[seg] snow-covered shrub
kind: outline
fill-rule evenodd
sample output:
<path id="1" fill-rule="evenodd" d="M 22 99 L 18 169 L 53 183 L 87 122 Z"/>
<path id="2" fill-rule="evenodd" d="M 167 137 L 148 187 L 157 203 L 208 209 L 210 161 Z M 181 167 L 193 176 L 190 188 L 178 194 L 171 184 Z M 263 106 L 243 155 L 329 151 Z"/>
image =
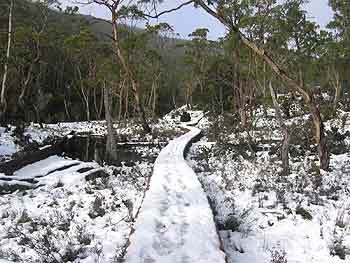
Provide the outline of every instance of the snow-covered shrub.
<path id="1" fill-rule="evenodd" d="M 346 257 L 347 253 L 346 248 L 343 243 L 343 237 L 338 237 L 334 236 L 333 242 L 331 243 L 330 248 L 330 255 L 334 256 L 338 256 L 341 259 L 346 259 Z"/>
<path id="2" fill-rule="evenodd" d="M 271 255 L 271 259 L 270 263 L 287 263 L 287 259 L 286 256 L 287 254 L 285 250 L 280 248 L 274 248 L 270 250 Z"/>
<path id="3" fill-rule="evenodd" d="M 41 224 L 36 224 L 34 228 L 28 229 L 22 224 L 17 224 L 8 229 L 8 236 L 17 240 L 17 245 L 31 249 L 36 253 L 33 256 L 39 260 L 34 262 L 47 263 L 58 263 L 73 262 L 79 258 L 84 258 L 89 245 L 92 243 L 94 236 L 89 233 L 88 232 L 85 226 L 76 225 L 76 230 L 73 234 L 60 230 L 59 226 L 56 228 L 44 223 L 45 219 L 41 219 Z M 21 254 L 21 251 L 12 251 L 8 250 L 5 252 L 0 252 L 0 259 L 1 257 L 1 253 L 7 253 L 4 257 L 12 260 L 19 259 L 19 261 L 23 261 Z"/>
<path id="4" fill-rule="evenodd" d="M 350 213 L 350 207 L 343 207 L 338 211 L 337 215 L 335 225 L 340 228 L 344 228 L 349 225 Z"/>
<path id="5" fill-rule="evenodd" d="M 22 224 L 27 223 L 32 221 L 32 219 L 28 214 L 27 210 L 25 208 L 21 213 L 21 214 L 18 220 L 17 219 L 17 224 Z"/>
<path id="6" fill-rule="evenodd" d="M 92 240 L 94 239 L 94 235 L 88 232 L 87 226 L 85 225 L 80 224 L 76 226 L 75 234 L 77 239 L 77 240 L 79 243 L 87 246 L 91 244 Z"/>
<path id="7" fill-rule="evenodd" d="M 300 206 L 299 205 L 296 209 L 296 214 L 301 216 L 304 220 L 312 220 L 313 218 L 310 212 L 309 212 L 304 208 Z"/>
<path id="8" fill-rule="evenodd" d="M 90 207 L 89 215 L 92 219 L 100 216 L 104 216 L 105 214 L 104 196 L 100 195 L 96 195 L 95 198 Z"/>
<path id="9" fill-rule="evenodd" d="M 53 187 L 55 188 L 59 188 L 64 186 L 64 184 L 61 179 L 60 177 L 57 182 Z"/>

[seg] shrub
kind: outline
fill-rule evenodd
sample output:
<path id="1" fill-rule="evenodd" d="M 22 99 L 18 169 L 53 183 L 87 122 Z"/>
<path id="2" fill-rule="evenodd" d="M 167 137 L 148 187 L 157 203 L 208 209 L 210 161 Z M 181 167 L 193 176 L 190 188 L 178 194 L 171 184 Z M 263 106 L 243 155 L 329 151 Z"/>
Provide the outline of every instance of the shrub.
<path id="1" fill-rule="evenodd" d="M 304 220 L 312 220 L 313 218 L 312 216 L 307 210 L 300 206 L 299 205 L 296 209 L 296 214 L 301 215 Z"/>
<path id="2" fill-rule="evenodd" d="M 64 184 L 60 178 L 55 185 L 52 187 L 57 188 L 59 188 L 64 186 Z"/>
<path id="3" fill-rule="evenodd" d="M 346 258 L 346 248 L 343 244 L 343 240 L 339 238 L 337 240 L 336 238 L 332 244 L 331 243 L 330 250 L 330 255 L 334 256 L 338 256 L 341 259 L 345 260 Z"/>
<path id="4" fill-rule="evenodd" d="M 91 205 L 90 210 L 88 214 L 92 219 L 97 217 L 101 216 L 101 217 L 105 215 L 104 201 L 104 197 L 101 195 L 96 195 L 95 199 L 94 200 Z"/>
<path id="5" fill-rule="evenodd" d="M 27 223 L 32 221 L 32 219 L 28 214 L 27 210 L 25 210 L 27 209 L 23 210 L 20 217 L 17 221 L 18 224 L 22 224 Z"/>
<path id="6" fill-rule="evenodd" d="M 87 229 L 86 225 L 77 225 L 75 234 L 76 234 L 77 241 L 81 244 L 86 245 L 86 246 L 90 245 L 94 237 L 94 235 L 89 233 L 87 230 Z"/>
<path id="7" fill-rule="evenodd" d="M 283 249 L 278 248 L 274 248 L 270 251 L 271 253 L 271 259 L 270 263 L 287 263 L 286 255 L 287 255 L 286 251 Z"/>

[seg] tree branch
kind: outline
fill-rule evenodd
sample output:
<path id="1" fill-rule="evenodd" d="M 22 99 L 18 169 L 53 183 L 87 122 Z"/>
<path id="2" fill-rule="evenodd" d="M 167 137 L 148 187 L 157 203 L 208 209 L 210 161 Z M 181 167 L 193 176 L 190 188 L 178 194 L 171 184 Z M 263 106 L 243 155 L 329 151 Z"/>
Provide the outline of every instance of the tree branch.
<path id="1" fill-rule="evenodd" d="M 150 18 L 155 19 L 156 19 L 165 14 L 180 10 L 182 8 L 195 2 L 195 0 L 190 0 L 174 8 L 167 10 L 161 12 L 153 16 L 152 15 L 144 14 L 143 13 L 144 17 Z"/>
<path id="2" fill-rule="evenodd" d="M 252 50 L 264 60 L 280 78 L 281 78 L 293 89 L 300 93 L 307 104 L 311 103 L 311 97 L 307 91 L 302 87 L 293 79 L 287 75 L 287 74 L 272 58 L 266 51 L 266 50 L 262 48 L 257 46 L 254 42 L 250 41 L 239 29 L 236 25 L 232 24 L 223 17 L 213 10 L 202 0 L 196 0 L 196 3 L 204 9 L 208 13 L 219 20 L 223 25 L 237 33 L 237 37 L 249 48 Z"/>

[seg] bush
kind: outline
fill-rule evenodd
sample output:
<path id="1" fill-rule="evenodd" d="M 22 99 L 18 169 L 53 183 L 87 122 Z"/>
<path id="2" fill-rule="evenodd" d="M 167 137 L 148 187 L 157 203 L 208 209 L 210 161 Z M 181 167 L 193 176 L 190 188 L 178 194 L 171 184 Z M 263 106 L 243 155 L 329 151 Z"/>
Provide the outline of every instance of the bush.
<path id="1" fill-rule="evenodd" d="M 95 236 L 91 234 L 87 231 L 87 227 L 84 225 L 77 225 L 76 229 L 76 233 L 77 240 L 79 243 L 87 246 L 90 245 L 94 237 Z"/>
<path id="2" fill-rule="evenodd" d="M 299 205 L 296 209 L 296 213 L 297 215 L 301 215 L 304 220 L 312 220 L 313 218 L 312 216 L 307 210 L 300 206 Z"/>
<path id="3" fill-rule="evenodd" d="M 17 222 L 18 224 L 22 224 L 27 223 L 32 221 L 32 219 L 33 218 L 29 217 L 27 210 L 23 210 L 20 217 Z"/>
<path id="4" fill-rule="evenodd" d="M 100 195 L 97 195 L 91 205 L 90 210 L 88 214 L 90 217 L 91 218 L 93 219 L 97 217 L 101 216 L 101 217 L 105 215 L 104 201 L 104 197 Z"/>
<path id="5" fill-rule="evenodd" d="M 330 255 L 334 256 L 338 256 L 340 259 L 345 260 L 346 258 L 346 248 L 343 244 L 343 240 L 341 239 L 335 239 L 333 243 L 330 248 Z"/>
<path id="6" fill-rule="evenodd" d="M 271 259 L 270 263 L 287 263 L 286 255 L 287 255 L 286 251 L 279 248 L 274 248 L 270 251 L 271 253 Z"/>
<path id="7" fill-rule="evenodd" d="M 183 112 L 180 118 L 180 121 L 183 122 L 187 122 L 191 121 L 191 117 L 189 113 L 187 112 Z"/>

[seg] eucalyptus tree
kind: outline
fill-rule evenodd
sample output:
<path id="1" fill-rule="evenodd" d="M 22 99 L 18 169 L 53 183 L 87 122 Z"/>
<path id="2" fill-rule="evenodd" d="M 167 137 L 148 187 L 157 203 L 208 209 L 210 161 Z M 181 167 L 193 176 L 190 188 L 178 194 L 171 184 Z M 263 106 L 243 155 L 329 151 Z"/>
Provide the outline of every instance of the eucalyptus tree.
<path id="1" fill-rule="evenodd" d="M 2 100 L 2 108 L 7 108 L 9 116 L 16 116 L 16 120 L 23 120 L 28 121 L 31 113 L 35 113 L 36 120 L 40 122 L 40 112 L 34 100 L 38 94 L 38 90 L 31 90 L 34 86 L 39 89 L 41 85 L 38 84 L 43 76 L 42 70 L 44 67 L 42 59 L 42 55 L 48 43 L 48 34 L 47 30 L 49 13 L 51 12 L 50 7 L 57 1 L 53 0 L 43 0 L 34 2 L 18 1 L 13 1 L 11 5 L 12 13 L 9 20 L 8 54 L 5 65 L 4 76 L 2 80 L 2 88 L 1 92 Z M 6 77 L 7 73 L 11 74 L 11 79 Z M 9 54 L 11 48 L 11 59 Z M 27 10 L 29 5 L 31 10 Z M 31 12 L 36 13 L 34 16 Z M 9 64 L 9 57 L 11 63 Z M 11 66 L 9 71 L 9 65 Z"/>
<path id="2" fill-rule="evenodd" d="M 47 37 L 48 18 L 49 14 L 49 8 L 57 1 L 47 0 L 39 1 L 35 3 L 36 7 L 39 12 L 40 16 L 33 22 L 31 26 L 22 26 L 19 30 L 22 34 L 22 40 L 24 45 L 27 45 L 28 51 L 28 56 L 29 60 L 27 65 L 23 65 L 23 73 L 24 75 L 22 79 L 20 96 L 19 94 L 18 99 L 18 104 L 22 110 L 22 111 L 26 112 L 25 107 L 31 102 L 26 102 L 25 99 L 28 95 L 29 90 L 31 86 L 31 82 L 36 78 L 39 78 L 41 73 L 40 70 L 40 64 L 42 57 L 42 48 L 43 42 L 48 42 L 42 39 Z M 39 114 L 33 103 L 33 108 L 37 115 Z"/>
<path id="3" fill-rule="evenodd" d="M 12 41 L 12 23 L 14 0 L 10 0 L 9 6 L 8 17 L 8 27 L 6 55 L 4 63 L 4 70 L 2 80 L 1 90 L 0 101 L 0 120 L 2 123 L 4 115 L 6 111 L 7 105 L 6 97 L 5 93 L 6 85 L 8 70 L 8 66 L 10 58 L 11 45 Z"/>
<path id="4" fill-rule="evenodd" d="M 123 69 L 131 84 L 133 95 L 134 95 L 136 112 L 138 112 L 143 129 L 147 132 L 151 131 L 147 121 L 145 111 L 143 106 L 141 97 L 140 84 L 135 73 L 132 68 L 128 62 L 127 58 L 128 54 L 125 53 L 121 45 L 120 35 L 119 35 L 121 24 L 121 20 L 130 19 L 140 19 L 142 16 L 142 11 L 141 13 L 136 5 L 140 2 L 136 0 L 133 1 L 119 0 L 86 0 L 81 2 L 85 4 L 90 4 L 94 3 L 99 5 L 108 9 L 110 13 L 110 21 L 112 28 L 112 34 L 111 39 L 114 46 L 114 50 L 117 61 Z"/>
<path id="5" fill-rule="evenodd" d="M 113 92 L 118 84 L 120 76 L 115 74 L 116 71 L 118 71 L 118 67 L 114 61 L 107 55 L 98 62 L 100 62 L 96 76 L 97 78 L 97 82 L 102 86 L 103 102 L 104 108 L 105 118 L 107 125 L 107 138 L 106 149 L 107 157 L 111 160 L 116 160 L 117 156 L 115 135 L 115 131 L 113 127 Z"/>
<path id="6" fill-rule="evenodd" d="M 236 21 L 237 14 L 243 13 L 248 15 L 242 20 L 250 19 L 250 17 L 254 17 L 257 12 L 258 3 L 262 1 L 254 0 L 189 0 L 191 1 L 184 2 L 175 8 L 161 12 L 152 17 L 158 17 L 162 14 L 175 11 L 187 5 L 193 5 L 202 9 L 211 16 L 215 18 L 227 28 L 236 38 L 232 41 L 237 41 L 263 60 L 270 68 L 285 84 L 291 91 L 299 93 L 308 107 L 312 118 L 315 130 L 315 137 L 321 169 L 328 169 L 329 165 L 329 152 L 325 136 L 323 120 L 320 111 L 320 106 L 315 99 L 313 92 L 304 85 L 298 81 L 298 77 L 294 76 L 285 70 L 282 65 L 270 54 L 268 49 L 249 35 L 249 30 L 246 29 Z M 306 1 L 302 0 L 286 0 L 285 4 L 293 3 L 300 4 Z M 265 5 L 269 9 L 271 9 L 278 5 L 277 1 L 271 1 L 269 5 Z M 248 8 L 245 11 L 244 7 Z"/>
<path id="7" fill-rule="evenodd" d="M 329 73 L 332 86 L 335 87 L 334 105 L 334 109 L 336 109 L 341 93 L 341 86 L 342 82 L 347 82 L 348 88 L 348 95 L 350 98 L 350 79 L 349 77 L 350 73 L 349 69 L 350 61 L 350 6 L 349 1 L 345 0 L 329 0 L 329 5 L 332 9 L 334 13 L 333 18 L 327 26 L 332 31 L 332 36 L 330 39 L 328 52 L 327 56 L 330 62 L 329 65 Z"/>
<path id="8" fill-rule="evenodd" d="M 193 102 L 193 94 L 198 88 L 202 94 L 205 88 L 205 83 L 208 65 L 209 63 L 208 59 L 210 50 L 209 49 L 209 41 L 207 37 L 209 30 L 206 28 L 199 28 L 188 35 L 192 40 L 185 44 L 185 62 L 189 68 L 185 83 L 185 94 L 186 102 L 187 106 L 192 106 Z"/>
<path id="9" fill-rule="evenodd" d="M 329 165 L 329 152 L 326 141 L 323 122 L 320 112 L 320 107 L 315 100 L 314 95 L 294 77 L 285 71 L 282 67 L 269 53 L 266 49 L 247 36 L 245 32 L 241 30 L 240 26 L 235 23 L 233 14 L 232 14 L 230 6 L 237 1 L 215 0 L 208 1 L 202 0 L 195 0 L 194 3 L 219 21 L 235 34 L 240 42 L 250 50 L 252 51 L 264 61 L 278 77 L 280 77 L 290 90 L 300 93 L 309 109 L 315 128 L 315 139 L 318 146 L 318 154 L 320 162 L 320 169 L 328 169 Z M 253 1 L 238 1 L 240 2 L 255 2 Z"/>
<path id="10" fill-rule="evenodd" d="M 77 88 L 83 102 L 85 109 L 87 122 L 91 120 L 91 102 L 92 86 L 94 86 L 96 80 L 97 62 L 98 45 L 95 37 L 92 32 L 87 29 L 82 29 L 81 31 L 66 38 L 64 43 L 67 53 L 67 57 L 69 58 L 70 62 L 76 73 L 75 82 L 72 87 Z"/>
<path id="11" fill-rule="evenodd" d="M 307 78 L 308 78 L 307 74 L 313 62 L 318 59 L 317 49 L 321 45 L 319 31 L 319 26 L 314 22 L 309 21 L 307 18 L 307 12 L 303 9 L 303 5 L 308 2 L 305 0 L 290 0 L 282 5 L 282 15 L 280 21 L 280 32 L 284 34 L 286 41 L 289 45 L 289 49 L 291 54 L 289 61 L 289 68 L 292 69 L 295 76 L 299 81 L 300 85 L 306 89 Z"/>
<path id="12" fill-rule="evenodd" d="M 147 37 L 147 43 L 144 54 L 145 54 L 145 59 L 143 64 L 146 75 L 145 84 L 151 87 L 148 91 L 149 95 L 147 99 L 147 105 L 151 112 L 153 118 L 160 111 L 159 107 L 159 103 L 162 95 L 167 88 L 162 85 L 165 81 L 166 76 L 167 70 L 167 62 L 165 57 L 169 51 L 171 52 L 167 46 L 167 42 L 169 38 L 174 33 L 174 29 L 170 25 L 166 23 L 158 23 L 160 24 L 151 25 L 147 24 L 145 33 Z"/>
<path id="13" fill-rule="evenodd" d="M 342 44 L 344 55 L 345 53 L 349 54 L 350 50 L 350 8 L 349 1 L 347 0 L 329 0 L 329 4 L 332 9 L 334 13 L 333 20 L 328 24 L 328 28 L 335 30 L 336 35 L 335 36 Z"/>

